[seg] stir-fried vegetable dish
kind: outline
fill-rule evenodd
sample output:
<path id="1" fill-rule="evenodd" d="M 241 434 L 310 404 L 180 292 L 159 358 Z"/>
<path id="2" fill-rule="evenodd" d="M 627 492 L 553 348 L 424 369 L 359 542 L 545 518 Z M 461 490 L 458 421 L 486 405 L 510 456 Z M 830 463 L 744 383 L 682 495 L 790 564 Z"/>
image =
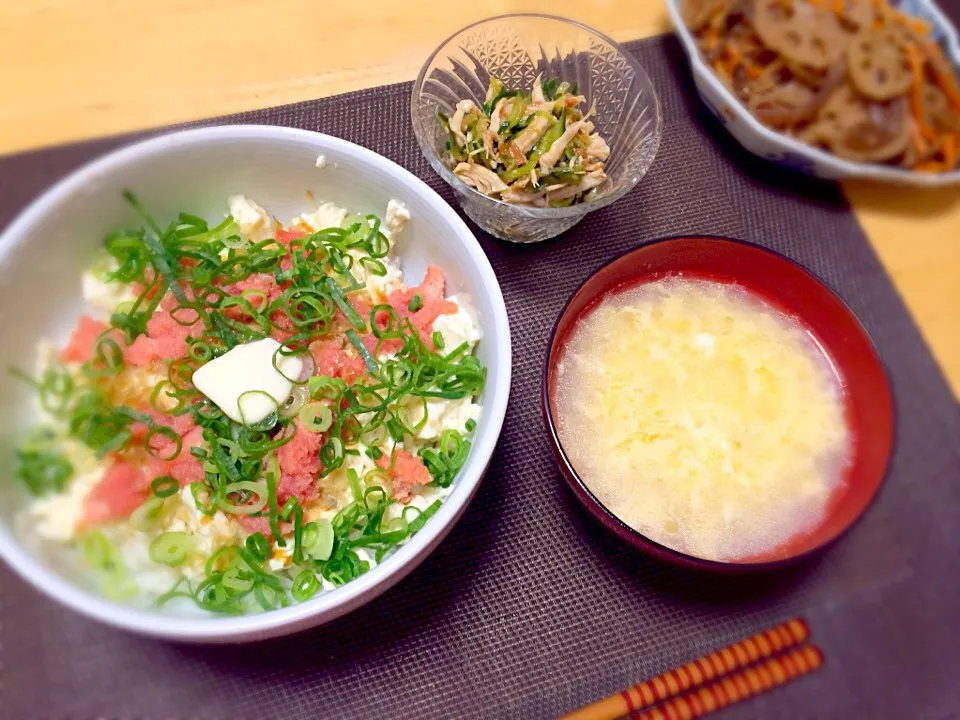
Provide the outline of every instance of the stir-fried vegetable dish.
<path id="1" fill-rule="evenodd" d="M 770 127 L 848 160 L 889 164 L 921 172 L 947 172 L 960 167 L 960 74 L 930 35 L 930 24 L 896 10 L 887 0 L 686 0 L 682 8 L 687 24 L 696 37 L 701 52 L 717 74 L 758 120 Z"/>

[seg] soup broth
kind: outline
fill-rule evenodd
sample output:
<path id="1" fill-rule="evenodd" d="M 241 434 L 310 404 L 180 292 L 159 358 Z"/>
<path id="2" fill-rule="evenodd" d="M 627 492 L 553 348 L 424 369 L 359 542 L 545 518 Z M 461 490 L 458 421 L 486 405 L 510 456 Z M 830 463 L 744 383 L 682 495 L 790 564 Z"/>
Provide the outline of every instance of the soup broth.
<path id="1" fill-rule="evenodd" d="M 841 484 L 851 442 L 845 418 L 842 389 L 828 358 L 803 326 L 737 285 L 675 276 L 609 295 L 574 325 L 559 363 L 555 398 L 561 446 L 587 486 L 606 507 L 628 525 L 662 545 L 705 559 L 728 561 L 769 553 L 797 534 L 813 530 L 823 519 L 830 494 Z"/>

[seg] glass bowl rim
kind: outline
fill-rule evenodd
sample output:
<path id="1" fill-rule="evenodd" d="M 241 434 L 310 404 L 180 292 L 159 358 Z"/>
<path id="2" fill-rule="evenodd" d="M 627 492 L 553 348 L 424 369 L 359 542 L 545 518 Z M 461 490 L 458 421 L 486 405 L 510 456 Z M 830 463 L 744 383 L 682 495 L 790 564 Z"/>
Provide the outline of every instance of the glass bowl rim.
<path id="1" fill-rule="evenodd" d="M 608 205 L 632 190 L 637 182 L 626 183 L 621 187 L 593 200 L 561 208 L 542 208 L 511 204 L 484 194 L 466 184 L 448 169 L 427 141 L 418 125 L 419 98 L 429 66 L 445 47 L 456 37 L 473 28 L 492 22 L 516 18 L 528 18 L 555 21 L 581 29 L 595 36 L 608 44 L 622 57 L 641 80 L 645 79 L 650 88 L 653 101 L 655 125 L 651 132 L 652 143 L 651 166 L 658 152 L 663 132 L 663 112 L 659 97 L 648 74 L 638 60 L 621 45 L 605 34 L 580 22 L 554 15 L 541 13 L 508 13 L 482 19 L 460 28 L 444 39 L 430 54 L 422 66 L 413 85 L 410 104 L 411 120 L 418 145 L 433 169 L 452 187 L 458 191 L 471 193 L 493 204 L 528 217 L 549 219 L 579 217 Z M 649 172 L 649 166 L 643 173 Z"/>

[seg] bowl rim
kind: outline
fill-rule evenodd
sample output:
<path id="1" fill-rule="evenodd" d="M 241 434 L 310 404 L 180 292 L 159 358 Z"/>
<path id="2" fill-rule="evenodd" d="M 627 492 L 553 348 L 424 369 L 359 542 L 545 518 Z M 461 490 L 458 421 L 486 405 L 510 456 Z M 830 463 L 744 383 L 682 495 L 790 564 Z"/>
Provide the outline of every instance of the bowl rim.
<path id="1" fill-rule="evenodd" d="M 634 188 L 653 165 L 662 140 L 664 122 L 662 105 L 653 83 L 648 74 L 636 58 L 620 44 L 605 34 L 581 22 L 555 15 L 542 13 L 508 13 L 478 20 L 459 29 L 444 39 L 430 54 L 422 66 L 413 84 L 410 103 L 411 121 L 416 139 L 421 151 L 433 169 L 456 191 L 475 195 L 497 206 L 521 213 L 526 217 L 548 219 L 578 217 L 606 206 L 622 197 Z M 425 81 L 427 70 L 431 63 L 454 38 L 473 28 L 492 22 L 517 18 L 529 18 L 556 21 L 579 28 L 599 38 L 610 45 L 627 63 L 642 81 L 646 79 L 653 100 L 655 124 L 650 136 L 652 147 L 650 165 L 640 177 L 618 189 L 589 201 L 561 208 L 542 208 L 511 204 L 487 195 L 468 185 L 447 168 L 439 156 L 435 153 L 424 135 L 418 128 L 418 97 Z"/>
<path id="2" fill-rule="evenodd" d="M 619 253 L 590 272 L 571 294 L 560 311 L 550 333 L 541 376 L 541 405 L 546 427 L 555 456 L 561 465 L 561 475 L 579 500 L 601 523 L 605 528 L 635 548 L 648 552 L 677 565 L 724 573 L 769 571 L 804 561 L 821 553 L 850 532 L 874 504 L 889 476 L 897 441 L 897 407 L 890 380 L 889 369 L 878 351 L 875 343 L 858 316 L 832 287 L 798 262 L 780 252 L 756 243 L 720 235 L 693 233 L 654 238 Z M 696 240 L 740 245 L 760 250 L 790 265 L 818 284 L 837 300 L 867 343 L 882 373 L 883 389 L 891 408 L 891 431 L 889 449 L 880 478 L 860 512 L 839 532 L 813 547 L 788 557 L 758 562 L 720 561 L 703 558 L 677 550 L 662 544 L 626 524 L 600 501 L 579 475 L 563 448 L 550 405 L 549 377 L 559 326 L 567 314 L 574 299 L 592 279 L 606 268 L 633 253 L 650 246 L 679 240 Z M 591 298 L 591 303 L 602 297 L 603 293 Z"/>
<path id="3" fill-rule="evenodd" d="M 869 179 L 897 184 L 930 187 L 939 187 L 960 183 L 960 169 L 944 173 L 922 173 L 876 163 L 858 162 L 841 158 L 826 151 L 796 140 L 765 126 L 750 113 L 742 102 L 721 82 L 712 69 L 705 64 L 692 34 L 680 14 L 680 0 L 666 0 L 667 11 L 689 61 L 693 72 L 724 100 L 726 106 L 747 129 L 781 151 L 799 155 L 828 168 L 835 179 Z M 944 44 L 949 52 L 951 64 L 960 72 L 960 41 L 957 30 L 936 3 L 931 0 L 914 0 L 924 6 L 945 36 Z M 761 153 L 747 149 L 753 154 L 763 158 Z M 724 127 L 726 132 L 733 134 L 728 128 Z"/>
<path id="4" fill-rule="evenodd" d="M 267 125 L 228 125 L 182 130 L 142 140 L 109 152 L 77 168 L 35 198 L 0 234 L 0 261 L 18 244 L 29 241 L 33 225 L 86 187 L 90 179 L 172 151 L 202 148 L 210 142 L 293 143 L 303 145 L 305 155 L 334 151 L 353 156 L 377 173 L 395 177 L 412 192 L 425 200 L 464 245 L 492 305 L 493 325 L 483 331 L 501 341 L 495 360 L 499 379 L 496 392 L 483 400 L 487 417 L 483 432 L 475 436 L 471 454 L 451 492 L 431 522 L 381 564 L 346 585 L 302 603 L 267 612 L 231 617 L 169 615 L 115 602 L 66 580 L 21 545 L 12 526 L 0 525 L 0 558 L 36 589 L 73 610 L 107 624 L 140 634 L 182 641 L 216 643 L 249 641 L 278 636 L 330 621 L 360 606 L 392 587 L 423 561 L 455 524 L 471 501 L 489 464 L 504 421 L 511 384 L 512 360 L 510 328 L 502 292 L 489 260 L 471 230 L 447 202 L 413 173 L 371 150 L 339 138 L 307 130 Z"/>

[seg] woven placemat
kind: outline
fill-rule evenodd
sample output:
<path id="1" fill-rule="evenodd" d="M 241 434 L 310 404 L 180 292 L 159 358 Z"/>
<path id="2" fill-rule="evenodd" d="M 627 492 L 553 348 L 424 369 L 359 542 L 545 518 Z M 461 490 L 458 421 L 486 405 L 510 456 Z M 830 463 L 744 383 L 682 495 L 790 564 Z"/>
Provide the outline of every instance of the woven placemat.
<path id="1" fill-rule="evenodd" d="M 95 624 L 58 607 L 0 568 L 0 716 L 12 718 L 424 718 L 550 718 L 791 615 L 803 613 L 827 656 L 827 667 L 818 674 L 727 713 L 726 717 L 808 718 L 955 717 L 960 710 L 958 619 L 960 550 L 960 413 L 950 390 L 837 188 L 776 170 L 739 150 L 699 106 L 678 44 L 670 37 L 630 45 L 650 74 L 664 104 L 666 133 L 652 171 L 630 195 L 553 241 L 533 246 L 508 245 L 476 231 L 502 285 L 513 330 L 516 376 L 503 434 L 484 483 L 459 525 L 420 568 L 386 595 L 335 623 L 291 638 L 235 648 L 185 646 L 143 639 Z M 662 565 L 619 545 L 588 519 L 565 489 L 553 462 L 540 416 L 539 383 L 548 333 L 565 299 L 594 268 L 622 251 L 653 238 L 682 233 L 723 234 L 768 245 L 804 264 L 839 292 L 862 318 L 890 369 L 899 413 L 898 442 L 892 470 L 879 500 L 852 533 L 820 559 L 778 574 L 751 578 L 714 578 Z M 270 123 L 319 130 L 368 146 L 415 172 L 452 203 L 452 194 L 421 158 L 408 121 L 408 84 L 209 121 Z M 0 226 L 48 183 L 95 155 L 130 139 L 121 138 L 22 155 L 0 161 Z"/>

